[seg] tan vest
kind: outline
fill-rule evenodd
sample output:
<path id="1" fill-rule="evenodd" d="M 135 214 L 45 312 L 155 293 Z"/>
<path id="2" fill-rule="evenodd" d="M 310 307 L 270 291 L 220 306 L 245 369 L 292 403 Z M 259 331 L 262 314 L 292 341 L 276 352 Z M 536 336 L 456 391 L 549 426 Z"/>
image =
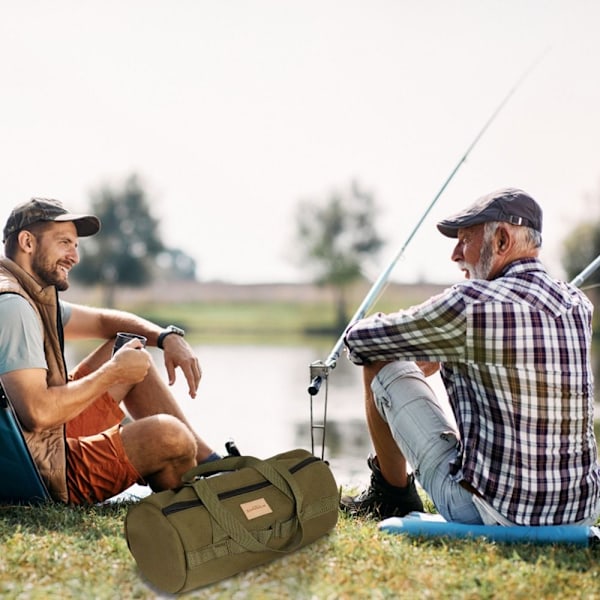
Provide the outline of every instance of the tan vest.
<path id="1" fill-rule="evenodd" d="M 53 285 L 43 288 L 26 272 L 13 261 L 4 257 L 0 257 L 0 293 L 12 293 L 20 295 L 30 303 L 38 316 L 42 325 L 44 338 L 44 352 L 48 367 L 47 374 L 47 386 L 64 385 L 67 381 L 66 367 L 60 341 L 57 315 L 59 310 L 57 291 Z M 25 437 L 28 447 L 53 498 L 59 501 L 68 502 L 66 472 L 65 426 L 61 425 L 38 433 L 25 431 Z"/>

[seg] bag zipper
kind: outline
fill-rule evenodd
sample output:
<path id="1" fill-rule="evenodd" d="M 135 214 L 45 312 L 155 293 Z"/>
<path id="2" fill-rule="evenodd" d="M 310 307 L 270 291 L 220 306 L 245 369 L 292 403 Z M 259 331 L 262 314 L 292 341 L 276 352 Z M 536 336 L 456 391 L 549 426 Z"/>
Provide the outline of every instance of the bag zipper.
<path id="1" fill-rule="evenodd" d="M 266 480 L 259 483 L 250 485 L 219 493 L 217 496 L 219 500 L 223 500 L 227 499 L 250 492 L 260 490 L 273 484 L 270 481 Z M 185 510 L 204 505 L 198 497 L 192 500 L 177 502 L 161 509 L 161 512 L 166 516 Z M 294 473 L 307 466 L 315 462 L 322 462 L 319 458 L 314 456 L 310 456 L 289 469 L 290 473 Z"/>

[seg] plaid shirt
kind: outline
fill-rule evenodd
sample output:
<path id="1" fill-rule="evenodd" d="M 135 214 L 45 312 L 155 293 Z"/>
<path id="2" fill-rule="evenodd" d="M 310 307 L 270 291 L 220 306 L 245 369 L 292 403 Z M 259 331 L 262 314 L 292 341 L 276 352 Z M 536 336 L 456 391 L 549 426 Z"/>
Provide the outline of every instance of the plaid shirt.
<path id="1" fill-rule="evenodd" d="M 593 428 L 594 394 L 590 356 L 592 304 L 581 291 L 566 283 L 552 280 L 538 259 L 523 259 L 510 264 L 500 276 L 492 281 L 470 280 L 457 284 L 420 305 L 391 315 L 378 314 L 360 321 L 348 329 L 345 339 L 350 359 L 357 364 L 396 359 L 443 362 L 441 373 L 458 426 L 462 445 L 462 474 L 498 512 L 518 525 L 548 525 L 574 522 L 594 515 L 600 498 L 600 471 Z"/>

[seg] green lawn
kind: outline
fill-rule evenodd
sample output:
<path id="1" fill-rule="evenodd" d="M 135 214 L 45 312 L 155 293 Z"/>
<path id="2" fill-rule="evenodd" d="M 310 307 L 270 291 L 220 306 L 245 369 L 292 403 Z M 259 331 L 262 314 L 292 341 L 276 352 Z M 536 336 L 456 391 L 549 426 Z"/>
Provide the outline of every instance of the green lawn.
<path id="1" fill-rule="evenodd" d="M 284 558 L 190 593 L 186 597 L 229 600 L 296 599 L 316 600 L 325 599 L 399 598 L 470 599 L 600 599 L 600 549 L 563 546 L 504 545 L 478 540 L 415 540 L 379 532 L 374 521 L 354 521 L 342 516 L 333 532 L 311 545 Z M 127 504 L 79 508 L 51 505 L 36 508 L 22 507 L 0 507 L 0 597 L 19 599 L 148 599 L 157 597 L 158 592 L 147 585 L 138 574 L 134 560 L 128 550 L 123 530 Z"/>
<path id="2" fill-rule="evenodd" d="M 373 521 L 354 521 L 341 517 L 334 532 L 310 546 L 287 557 L 193 593 L 186 597 L 231 600 L 263 599 L 350 600 L 366 598 L 499 599 L 600 599 L 600 549 L 563 546 L 504 545 L 481 541 L 449 540 L 427 541 L 387 535 L 378 531 Z M 0 597 L 12 599 L 116 599 L 164 597 L 144 583 L 127 548 L 123 525 L 128 504 L 112 504 L 83 508 L 49 505 L 34 507 L 0 506 Z M 159 322 L 180 324 L 190 329 L 190 337 L 212 342 L 228 342 L 248 339 L 294 343 L 304 335 L 305 328 L 327 325 L 334 321 L 331 306 L 288 303 L 268 304 L 221 303 L 201 305 L 175 305 L 130 307 Z M 335 342 L 333 335 L 323 339 L 326 345 Z"/>
<path id="3" fill-rule="evenodd" d="M 334 304 L 330 302 L 240 301 L 222 301 L 216 302 L 168 303 L 138 304 L 120 307 L 140 314 L 149 319 L 162 324 L 175 323 L 185 328 L 193 339 L 198 338 L 215 343 L 228 343 L 250 339 L 258 341 L 292 344 L 296 343 L 307 335 L 307 331 L 323 330 L 323 337 L 333 344 L 341 332 L 335 329 L 336 316 Z M 377 311 L 386 312 L 409 306 L 424 299 L 416 296 L 401 296 L 396 293 L 390 295 L 376 303 L 370 313 Z M 357 297 L 348 303 L 348 321 L 360 305 L 362 298 Z"/>

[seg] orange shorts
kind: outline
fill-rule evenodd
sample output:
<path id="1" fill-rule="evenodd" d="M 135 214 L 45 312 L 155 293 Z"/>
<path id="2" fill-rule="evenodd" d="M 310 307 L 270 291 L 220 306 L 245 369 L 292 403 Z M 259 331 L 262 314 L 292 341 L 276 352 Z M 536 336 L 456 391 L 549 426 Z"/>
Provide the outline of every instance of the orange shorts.
<path id="1" fill-rule="evenodd" d="M 125 452 L 120 433 L 121 423 L 125 415 L 116 402 L 108 393 L 104 393 L 92 405 L 66 424 L 67 474 L 67 485 L 70 503 L 75 504 L 95 503 L 103 501 L 120 493 L 135 483 L 144 484 L 146 483 L 130 462 Z M 75 379 L 85 376 L 83 369 L 79 369 L 70 378 Z"/>

